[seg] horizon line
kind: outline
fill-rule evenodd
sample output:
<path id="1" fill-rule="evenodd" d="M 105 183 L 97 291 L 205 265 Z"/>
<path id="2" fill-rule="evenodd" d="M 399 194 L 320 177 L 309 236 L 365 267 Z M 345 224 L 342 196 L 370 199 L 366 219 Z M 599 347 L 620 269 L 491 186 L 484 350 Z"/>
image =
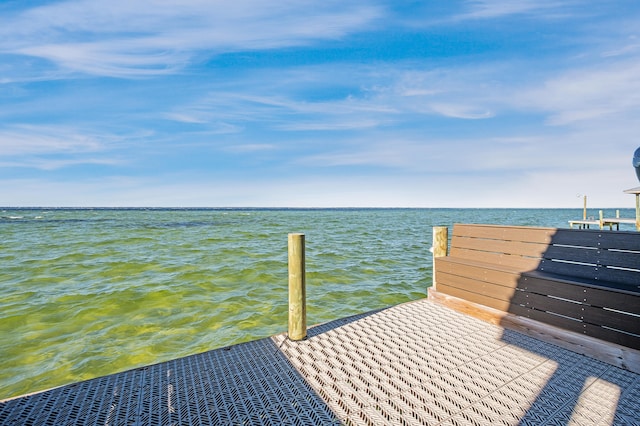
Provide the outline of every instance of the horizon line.
<path id="1" fill-rule="evenodd" d="M 0 206 L 1 210 L 14 209 L 26 209 L 88 210 L 92 209 L 107 210 L 142 210 L 146 209 L 153 210 L 230 210 L 236 209 L 257 210 L 321 210 L 342 209 L 346 210 L 369 209 L 458 209 L 484 209 L 488 210 L 497 209 L 527 210 L 536 209 L 536 210 L 569 209 L 583 210 L 584 208 L 580 206 L 572 207 L 511 207 L 507 206 L 497 207 L 480 207 L 476 206 L 462 207 L 449 207 L 439 206 L 435 207 L 399 206 L 333 206 L 329 207 L 325 206 L 253 206 L 46 206 Z M 587 210 L 622 209 L 634 210 L 634 207 L 587 207 Z"/>

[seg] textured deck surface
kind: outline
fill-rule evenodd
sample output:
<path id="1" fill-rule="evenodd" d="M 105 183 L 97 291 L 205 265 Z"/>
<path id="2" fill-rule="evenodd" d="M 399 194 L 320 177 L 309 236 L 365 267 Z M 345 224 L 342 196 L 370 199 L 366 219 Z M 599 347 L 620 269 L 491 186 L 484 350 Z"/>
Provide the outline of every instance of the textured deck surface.
<path id="1" fill-rule="evenodd" d="M 426 300 L 422 300 L 310 328 L 308 340 L 293 343 L 281 335 L 67 386 L 0 403 L 0 425 L 280 425 L 284 424 L 303 425 L 345 424 L 350 425 L 497 425 L 640 425 L 640 376 L 604 363 L 458 313 Z"/>

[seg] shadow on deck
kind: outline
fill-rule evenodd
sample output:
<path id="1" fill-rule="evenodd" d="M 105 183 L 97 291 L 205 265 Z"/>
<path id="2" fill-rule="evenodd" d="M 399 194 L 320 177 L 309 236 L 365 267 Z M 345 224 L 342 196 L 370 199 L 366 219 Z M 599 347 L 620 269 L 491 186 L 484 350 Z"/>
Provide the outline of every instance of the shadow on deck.
<path id="1" fill-rule="evenodd" d="M 640 424 L 640 382 L 638 374 L 640 366 L 640 269 L 640 234 L 594 231 L 464 224 L 455 226 L 451 243 L 451 256 L 436 258 L 438 291 L 430 291 L 430 298 L 462 312 L 504 327 L 500 340 L 512 346 L 528 360 L 529 365 L 522 365 L 514 355 L 512 368 L 526 375 L 527 380 L 516 379 L 507 383 L 498 393 L 521 401 L 516 424 L 531 425 L 617 425 Z M 513 330 L 521 331 L 543 340 L 527 338 Z"/>
<path id="2" fill-rule="evenodd" d="M 635 234 L 557 229 L 549 234 L 544 249 L 534 267 L 519 276 L 507 312 L 559 328 L 558 335 L 563 337 L 561 329 L 602 340 L 602 348 L 610 341 L 612 348 L 623 346 L 638 350 L 640 346 L 640 291 L 640 238 Z M 541 368 L 548 371 L 539 383 L 543 387 L 523 417 L 521 424 L 546 424 L 563 425 L 584 424 L 623 425 L 640 423 L 640 393 L 638 378 L 606 363 L 569 351 L 550 353 L 548 346 L 537 346 L 523 348 L 552 361 Z M 510 334 L 505 332 L 504 341 L 510 341 Z M 534 236 L 530 245 L 537 243 Z"/>

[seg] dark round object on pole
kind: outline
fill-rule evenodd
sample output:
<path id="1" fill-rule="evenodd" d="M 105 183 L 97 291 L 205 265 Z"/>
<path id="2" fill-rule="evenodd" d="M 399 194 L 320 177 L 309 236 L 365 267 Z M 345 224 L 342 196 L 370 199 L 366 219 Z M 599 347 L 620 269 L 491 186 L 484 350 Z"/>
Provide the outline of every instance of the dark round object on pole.
<path id="1" fill-rule="evenodd" d="M 639 182 L 640 180 L 640 147 L 635 151 L 633 159 L 633 165 L 635 169 Z"/>

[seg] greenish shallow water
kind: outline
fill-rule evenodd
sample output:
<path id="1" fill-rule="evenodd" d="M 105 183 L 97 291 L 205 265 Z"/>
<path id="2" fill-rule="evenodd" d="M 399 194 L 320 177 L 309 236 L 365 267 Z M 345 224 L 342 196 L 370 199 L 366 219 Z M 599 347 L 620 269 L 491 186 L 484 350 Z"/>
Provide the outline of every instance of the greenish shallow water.
<path id="1" fill-rule="evenodd" d="M 4 209 L 0 214 L 0 362 L 0 399 L 6 398 L 284 332 L 287 326 L 287 233 L 300 231 L 306 234 L 308 324 L 319 323 L 424 297 L 431 282 L 431 227 L 459 222 L 567 227 L 567 220 L 581 218 L 583 210 L 439 209 L 101 209 Z M 633 210 L 621 210 L 622 216 L 633 217 Z"/>

